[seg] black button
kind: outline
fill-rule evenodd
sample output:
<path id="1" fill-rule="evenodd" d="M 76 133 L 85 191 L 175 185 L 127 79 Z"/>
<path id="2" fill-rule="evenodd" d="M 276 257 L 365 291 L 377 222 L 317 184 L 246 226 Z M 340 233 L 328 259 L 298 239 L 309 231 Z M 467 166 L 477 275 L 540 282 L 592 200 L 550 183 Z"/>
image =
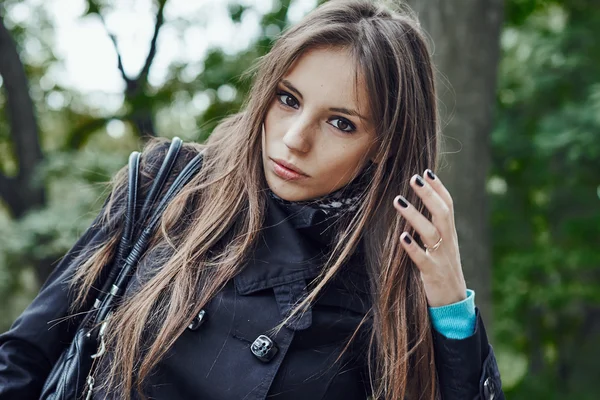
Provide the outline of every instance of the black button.
<path id="1" fill-rule="evenodd" d="M 274 342 L 268 337 L 264 335 L 261 335 L 252 343 L 251 348 L 252 353 L 260 360 L 264 362 L 268 362 L 278 353 L 278 348 Z"/>
<path id="2" fill-rule="evenodd" d="M 199 313 L 192 321 L 188 326 L 188 330 L 189 329 L 193 331 L 197 330 L 202 324 L 204 321 L 206 313 L 203 309 Z"/>
<path id="3" fill-rule="evenodd" d="M 494 400 L 496 396 L 496 391 L 494 383 L 489 376 L 485 381 L 484 384 L 484 392 L 485 400 Z"/>

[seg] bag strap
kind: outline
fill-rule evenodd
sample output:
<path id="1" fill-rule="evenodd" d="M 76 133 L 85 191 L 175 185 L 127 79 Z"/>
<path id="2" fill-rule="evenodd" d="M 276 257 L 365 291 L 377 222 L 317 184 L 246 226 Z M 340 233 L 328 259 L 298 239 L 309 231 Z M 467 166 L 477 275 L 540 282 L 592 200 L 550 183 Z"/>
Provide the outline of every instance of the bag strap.
<path id="1" fill-rule="evenodd" d="M 133 230 L 136 221 L 136 213 L 135 213 L 137 201 L 139 173 L 140 159 L 140 152 L 134 151 L 129 155 L 128 172 L 127 203 L 124 218 L 124 226 L 118 247 L 117 254 L 113 261 L 108 275 L 95 301 L 93 309 L 98 309 L 104 298 L 105 293 L 109 290 L 116 277 L 116 273 L 117 265 L 122 263 L 131 245 Z"/>
<path id="2" fill-rule="evenodd" d="M 148 222 L 133 246 L 123 265 L 118 268 L 118 276 L 112 285 L 105 298 L 99 308 L 96 321 L 104 321 L 115 305 L 116 297 L 122 294 L 135 270 L 136 267 L 162 217 L 164 211 L 170 202 L 201 168 L 204 154 L 200 153 L 192 159 L 178 175 L 175 180 L 161 200 L 153 214 L 148 220 Z"/>
<path id="3" fill-rule="evenodd" d="M 140 221 L 145 221 L 158 196 L 161 192 L 174 166 L 182 146 L 183 142 L 180 138 L 176 137 L 172 139 L 171 144 L 160 169 L 153 181 L 153 184 L 146 197 L 140 215 Z"/>
<path id="4" fill-rule="evenodd" d="M 183 143 L 180 138 L 176 137 L 172 139 L 169 149 L 146 197 L 141 212 L 137 213 L 139 182 L 140 153 L 136 151 L 131 153 L 129 158 L 128 173 L 127 204 L 126 213 L 124 218 L 125 224 L 118 248 L 117 255 L 113 262 L 112 266 L 99 294 L 94 304 L 94 309 L 99 309 L 105 298 L 105 296 L 113 285 L 124 262 L 132 247 L 133 235 L 137 221 L 137 217 L 139 214 L 139 221 L 143 223 L 156 199 L 161 192 L 170 174 L 178 156 Z"/>
<path id="5" fill-rule="evenodd" d="M 134 228 L 136 221 L 136 210 L 138 191 L 140 159 L 140 153 L 134 150 L 129 157 L 129 166 L 127 196 L 127 207 L 125 215 L 124 226 L 117 253 L 117 263 L 121 263 L 130 249 Z"/>

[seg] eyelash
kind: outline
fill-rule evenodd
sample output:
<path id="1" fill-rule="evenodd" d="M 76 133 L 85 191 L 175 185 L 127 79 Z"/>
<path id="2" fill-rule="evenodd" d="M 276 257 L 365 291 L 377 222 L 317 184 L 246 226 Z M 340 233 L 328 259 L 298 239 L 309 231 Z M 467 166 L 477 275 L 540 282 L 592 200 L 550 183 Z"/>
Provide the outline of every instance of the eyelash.
<path id="1" fill-rule="evenodd" d="M 344 130 L 335 125 L 330 123 L 333 127 L 346 134 L 352 134 L 356 129 L 353 123 L 347 119 L 342 117 L 336 117 L 329 120 L 330 121 L 338 120 L 343 122 L 349 126 L 351 130 Z M 297 106 L 299 103 L 295 97 L 289 93 L 284 91 L 279 91 L 275 94 L 277 95 L 277 100 L 285 107 L 290 107 L 296 109 L 296 107 L 291 106 L 286 102 L 281 100 L 281 96 L 286 96 L 292 99 Z"/>

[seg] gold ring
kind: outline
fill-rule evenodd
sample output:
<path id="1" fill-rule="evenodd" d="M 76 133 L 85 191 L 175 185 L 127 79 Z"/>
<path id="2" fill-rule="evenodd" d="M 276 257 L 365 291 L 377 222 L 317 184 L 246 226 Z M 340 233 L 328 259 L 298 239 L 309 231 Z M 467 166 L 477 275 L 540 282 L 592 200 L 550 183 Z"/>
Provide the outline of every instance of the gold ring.
<path id="1" fill-rule="evenodd" d="M 440 237 L 436 244 L 431 247 L 430 247 L 425 244 L 424 245 L 425 248 L 430 252 L 432 252 L 438 249 L 442 242 L 442 237 Z"/>

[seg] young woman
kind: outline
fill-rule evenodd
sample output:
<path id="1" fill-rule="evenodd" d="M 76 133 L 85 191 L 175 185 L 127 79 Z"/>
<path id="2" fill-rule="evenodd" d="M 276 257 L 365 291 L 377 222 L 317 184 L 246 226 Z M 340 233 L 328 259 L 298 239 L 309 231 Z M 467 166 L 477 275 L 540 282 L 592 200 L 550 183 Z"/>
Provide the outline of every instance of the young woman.
<path id="1" fill-rule="evenodd" d="M 450 194 L 432 171 L 437 158 L 437 126 L 433 69 L 423 34 L 414 18 L 362 1 L 331 1 L 320 7 L 282 35 L 267 56 L 261 58 L 253 87 L 243 111 L 223 121 L 205 144 L 187 145 L 176 169 L 204 150 L 203 168 L 168 206 L 158 229 L 105 333 L 107 352 L 100 360 L 95 375 L 94 398 L 203 399 L 389 399 L 503 399 L 495 358 L 462 272 Z M 37 398 L 51 367 L 72 338 L 81 312 L 89 309 L 97 293 L 100 271 L 113 258 L 123 223 L 127 171 L 117 174 L 113 191 L 99 217 L 57 267 L 31 305 L 0 339 L 0 399 Z M 165 156 L 168 142 L 153 142 L 143 151 L 141 189 L 147 188 Z"/>

